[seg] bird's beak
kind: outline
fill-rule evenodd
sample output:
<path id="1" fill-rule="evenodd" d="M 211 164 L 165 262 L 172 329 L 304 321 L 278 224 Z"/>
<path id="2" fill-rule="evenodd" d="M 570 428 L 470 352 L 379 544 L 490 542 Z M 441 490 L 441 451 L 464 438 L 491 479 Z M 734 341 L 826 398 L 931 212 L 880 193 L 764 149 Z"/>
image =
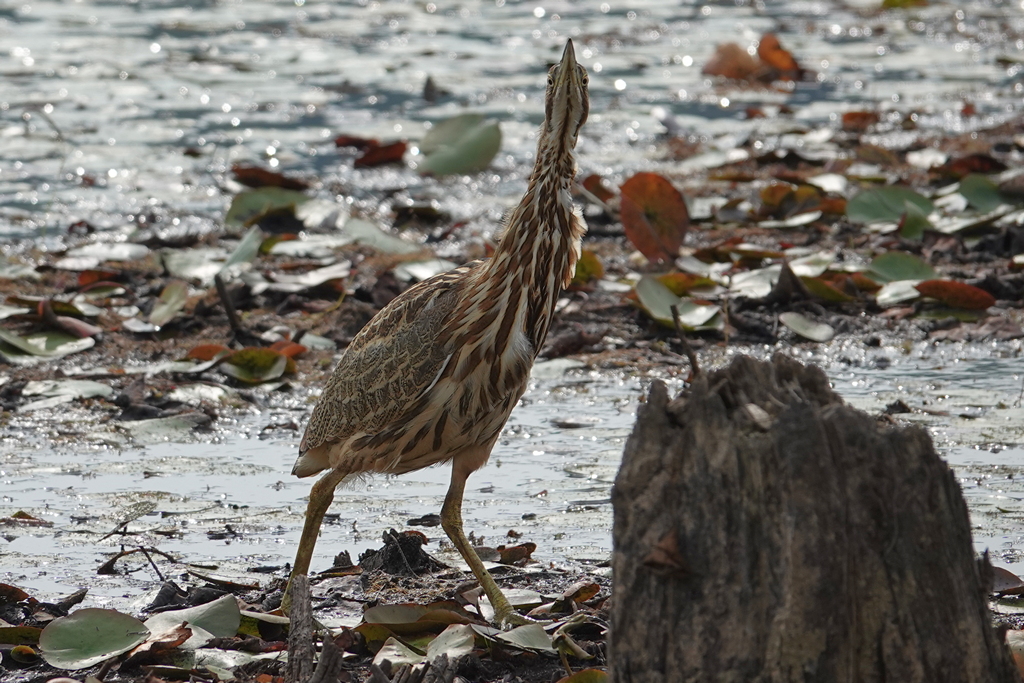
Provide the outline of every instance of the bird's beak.
<path id="1" fill-rule="evenodd" d="M 562 81 L 570 74 L 574 74 L 577 63 L 575 56 L 573 44 L 571 38 L 567 42 L 560 62 L 559 73 L 561 77 L 559 80 Z"/>

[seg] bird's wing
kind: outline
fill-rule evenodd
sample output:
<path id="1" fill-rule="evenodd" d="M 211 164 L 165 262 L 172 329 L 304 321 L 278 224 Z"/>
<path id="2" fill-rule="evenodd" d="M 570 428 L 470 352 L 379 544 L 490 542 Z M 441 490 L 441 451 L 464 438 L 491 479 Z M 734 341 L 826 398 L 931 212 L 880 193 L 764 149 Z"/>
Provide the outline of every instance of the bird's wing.
<path id="1" fill-rule="evenodd" d="M 433 384 L 452 355 L 450 331 L 454 325 L 451 317 L 458 305 L 466 278 L 480 262 L 475 262 L 430 278 L 405 291 L 386 306 L 360 331 L 347 349 L 327 384 L 311 417 L 300 447 L 301 454 L 326 444 L 340 442 L 358 433 L 375 433 L 402 417 Z"/>

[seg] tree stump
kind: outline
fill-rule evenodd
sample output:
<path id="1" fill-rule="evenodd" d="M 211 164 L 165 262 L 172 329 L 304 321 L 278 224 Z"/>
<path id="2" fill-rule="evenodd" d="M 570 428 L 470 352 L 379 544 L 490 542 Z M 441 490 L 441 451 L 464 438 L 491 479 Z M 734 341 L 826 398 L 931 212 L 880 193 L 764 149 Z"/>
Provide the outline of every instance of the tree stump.
<path id="1" fill-rule="evenodd" d="M 628 441 L 614 488 L 614 585 L 609 657 L 615 683 L 672 681 L 1021 682 L 1005 644 L 991 623 L 986 597 L 991 573 L 987 558 L 975 561 L 967 509 L 958 484 L 922 428 L 888 426 L 844 404 L 830 388 L 825 373 L 778 354 L 769 364 L 740 356 L 728 367 L 697 379 L 692 388 L 670 402 L 664 385 L 656 382 Z"/>

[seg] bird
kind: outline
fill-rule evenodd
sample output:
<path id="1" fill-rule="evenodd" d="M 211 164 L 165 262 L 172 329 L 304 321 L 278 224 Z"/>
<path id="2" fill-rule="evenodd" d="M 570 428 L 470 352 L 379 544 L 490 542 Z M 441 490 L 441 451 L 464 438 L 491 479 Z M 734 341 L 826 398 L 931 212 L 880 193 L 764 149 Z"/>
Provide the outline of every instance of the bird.
<path id="1" fill-rule="evenodd" d="M 307 574 L 322 521 L 340 483 L 366 473 L 402 474 L 436 464 L 452 463 L 451 481 L 440 512 L 442 528 L 471 569 L 492 606 L 499 626 L 507 629 L 530 621 L 515 611 L 484 566 L 463 531 L 462 504 L 467 477 L 485 464 L 510 414 L 526 390 L 531 368 L 548 332 L 559 295 L 573 278 L 586 226 L 570 195 L 577 170 L 575 151 L 579 133 L 589 114 L 588 73 L 576 60 L 572 40 L 567 41 L 560 61 L 548 70 L 543 123 L 539 132 L 536 160 L 524 196 L 510 216 L 491 258 L 478 260 L 419 282 L 392 300 L 354 337 L 329 378 L 309 419 L 292 473 L 303 478 L 326 471 L 311 490 L 291 577 Z"/>

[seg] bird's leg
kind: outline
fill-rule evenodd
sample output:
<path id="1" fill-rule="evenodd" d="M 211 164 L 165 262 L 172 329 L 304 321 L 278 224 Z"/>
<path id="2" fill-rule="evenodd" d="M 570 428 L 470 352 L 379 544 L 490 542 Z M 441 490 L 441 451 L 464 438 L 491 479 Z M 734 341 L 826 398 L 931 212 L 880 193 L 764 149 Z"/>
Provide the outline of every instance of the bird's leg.
<path id="1" fill-rule="evenodd" d="M 311 490 L 307 507 L 304 524 L 288 585 L 282 598 L 281 608 L 283 612 L 287 614 L 290 607 L 290 599 L 291 577 L 308 573 L 309 568 L 323 519 L 333 501 L 336 488 L 346 476 L 345 472 L 335 469 L 331 469 L 315 483 Z"/>
<path id="2" fill-rule="evenodd" d="M 462 505 L 465 483 L 470 471 L 463 471 L 456 461 L 453 465 L 451 483 L 441 510 L 441 523 L 444 530 L 474 573 L 495 611 L 495 620 L 501 628 L 508 628 L 533 622 L 517 613 L 503 594 L 469 542 L 463 530 Z"/>

